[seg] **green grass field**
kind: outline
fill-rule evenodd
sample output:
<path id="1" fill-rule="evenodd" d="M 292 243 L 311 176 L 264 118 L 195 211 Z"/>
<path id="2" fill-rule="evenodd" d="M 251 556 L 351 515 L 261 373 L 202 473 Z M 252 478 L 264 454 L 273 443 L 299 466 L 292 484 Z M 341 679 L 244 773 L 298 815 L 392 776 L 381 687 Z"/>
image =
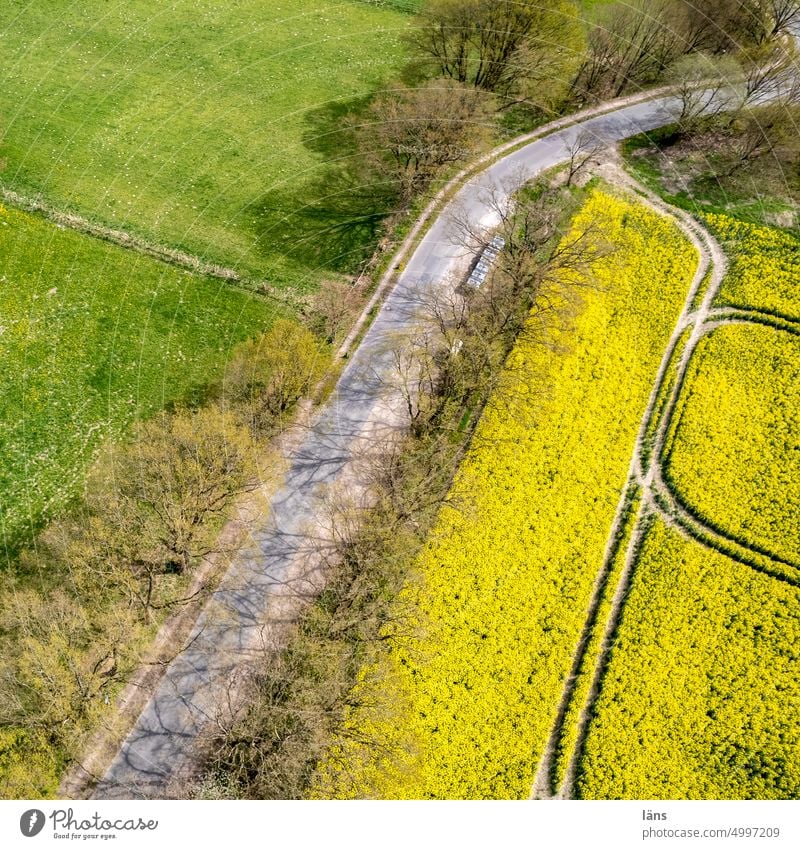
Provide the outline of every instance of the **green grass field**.
<path id="1" fill-rule="evenodd" d="M 195 399 L 220 372 L 234 344 L 267 328 L 276 314 L 272 304 L 222 281 L 203 278 L 69 230 L 63 230 L 38 217 L 0 207 L 0 357 L 4 365 L 0 407 L 0 563 L 44 520 L 80 490 L 85 469 L 99 443 L 122 432 L 131 422 L 175 401 Z"/>
<path id="2" fill-rule="evenodd" d="M 175 0 L 167 5 L 141 0 L 52 4 L 7 0 L 0 11 L 3 57 L 0 90 L 0 126 L 4 134 L 0 153 L 7 163 L 0 180 L 6 186 L 156 241 L 186 250 L 279 285 L 308 286 L 324 272 L 349 270 L 358 263 L 374 230 L 374 219 L 355 221 L 359 213 L 345 202 L 347 190 L 321 187 L 329 163 L 346 154 L 333 131 L 337 119 L 354 102 L 376 89 L 404 63 L 401 37 L 419 0 L 372 2 L 353 0 L 237 0 Z"/>

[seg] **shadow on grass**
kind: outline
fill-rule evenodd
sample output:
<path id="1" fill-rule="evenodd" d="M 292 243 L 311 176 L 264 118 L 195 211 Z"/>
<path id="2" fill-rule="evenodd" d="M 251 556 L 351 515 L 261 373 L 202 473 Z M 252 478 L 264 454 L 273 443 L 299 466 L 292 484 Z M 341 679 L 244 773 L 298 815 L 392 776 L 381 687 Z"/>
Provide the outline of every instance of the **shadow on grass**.
<path id="1" fill-rule="evenodd" d="M 337 101 L 310 112 L 306 119 L 305 146 L 325 159 L 316 175 L 299 183 L 290 182 L 265 194 L 253 205 L 255 234 L 260 251 L 266 256 L 282 255 L 294 263 L 318 270 L 342 274 L 355 273 L 376 248 L 384 221 L 397 209 L 397 191 L 368 168 L 360 155 L 354 134 L 348 125 L 348 115 L 358 124 L 360 114 L 365 116 L 371 96 L 343 102 Z"/>

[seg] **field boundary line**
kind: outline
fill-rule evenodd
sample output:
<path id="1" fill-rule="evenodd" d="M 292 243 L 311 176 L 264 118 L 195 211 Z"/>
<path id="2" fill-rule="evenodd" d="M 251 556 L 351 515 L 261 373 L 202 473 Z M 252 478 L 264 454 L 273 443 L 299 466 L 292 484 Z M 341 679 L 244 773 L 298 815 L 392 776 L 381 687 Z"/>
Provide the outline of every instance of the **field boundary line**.
<path id="1" fill-rule="evenodd" d="M 243 276 L 234 269 L 223 265 L 206 261 L 192 253 L 153 242 L 125 231 L 89 219 L 77 213 L 62 210 L 44 201 L 23 195 L 0 185 L 0 199 L 9 206 L 43 217 L 62 229 L 68 229 L 178 268 L 204 276 L 222 280 L 235 285 L 240 289 L 253 295 L 265 297 L 293 310 L 298 310 L 298 299 L 289 291 L 283 291 L 262 280 Z"/>
<path id="2" fill-rule="evenodd" d="M 242 277 L 233 269 L 217 264 L 204 261 L 199 257 L 188 252 L 151 242 L 126 231 L 95 222 L 79 214 L 62 210 L 44 201 L 26 196 L 5 187 L 0 187 L 0 197 L 8 204 L 27 212 L 36 213 L 51 221 L 63 229 L 71 229 L 164 262 L 191 270 L 201 274 L 237 283 L 242 282 Z"/>
<path id="3" fill-rule="evenodd" d="M 653 446 L 651 475 L 649 481 L 650 492 L 656 509 L 666 522 L 679 529 L 707 548 L 714 549 L 739 562 L 774 578 L 800 585 L 800 564 L 756 543 L 738 537 L 701 513 L 678 486 L 669 470 L 673 446 L 665 441 L 671 430 L 692 358 L 700 341 L 715 331 L 736 325 L 765 326 L 783 333 L 800 336 L 800 323 L 789 321 L 778 321 L 770 314 L 754 309 L 734 313 L 717 309 L 710 309 L 704 322 L 699 322 L 685 352 L 686 357 L 685 366 L 676 376 L 674 395 L 665 406 Z"/>

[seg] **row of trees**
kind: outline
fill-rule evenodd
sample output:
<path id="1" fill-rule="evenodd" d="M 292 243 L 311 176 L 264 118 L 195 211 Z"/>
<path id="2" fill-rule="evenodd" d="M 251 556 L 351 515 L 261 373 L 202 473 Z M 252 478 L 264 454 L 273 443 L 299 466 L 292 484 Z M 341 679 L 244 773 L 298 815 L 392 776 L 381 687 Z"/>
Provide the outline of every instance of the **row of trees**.
<path id="1" fill-rule="evenodd" d="M 402 400 L 409 428 L 406 438 L 390 440 L 354 458 L 359 479 L 371 496 L 354 504 L 347 492 L 334 490 L 325 494 L 330 538 L 314 556 L 324 556 L 328 578 L 320 598 L 305 611 L 285 651 L 266 654 L 247 681 L 246 708 L 226 724 L 221 724 L 209 749 L 214 753 L 196 793 L 205 797 L 302 798 L 310 792 L 316 765 L 334 736 L 346 733 L 346 717 L 362 696 L 355 683 L 367 660 L 391 648 L 393 636 L 420 625 L 398 605 L 397 594 L 412 571 L 415 555 L 424 544 L 442 503 L 449 499 L 452 476 L 488 395 L 501 404 L 496 382 L 515 340 L 526 332 L 541 342 L 541 330 L 570 319 L 584 287 L 591 284 L 590 266 L 609 249 L 592 220 L 576 229 L 565 226 L 583 196 L 573 188 L 541 184 L 523 189 L 519 180 L 506 189 L 518 197 L 512 210 L 501 191 L 489 196 L 507 243 L 492 275 L 478 292 L 462 293 L 454 281 L 444 281 L 436 294 L 420 292 L 410 295 L 420 323 L 392 340 L 388 351 L 393 367 L 385 378 L 387 391 Z M 487 237 L 458 212 L 452 222 L 453 237 L 473 247 Z M 516 406 L 510 393 L 505 399 L 511 412 Z"/>
<path id="2" fill-rule="evenodd" d="M 612 3 L 603 8 L 592 25 L 581 19 L 578 4 L 569 0 L 538 2 L 512 0 L 428 0 L 407 37 L 411 58 L 404 79 L 376 96 L 365 109 L 347 117 L 345 124 L 356 151 L 353 184 L 384 195 L 384 208 L 407 208 L 412 199 L 497 136 L 505 121 L 514 131 L 540 123 L 544 119 L 657 83 L 678 84 L 687 107 L 680 120 L 697 117 L 704 105 L 698 93 L 707 81 L 720 90 L 736 81 L 739 89 L 740 108 L 750 108 L 782 87 L 781 103 L 772 110 L 778 116 L 797 97 L 791 84 L 798 57 L 791 35 L 800 24 L 799 0 L 638 0 Z M 755 118 L 747 127 L 754 131 L 759 120 Z"/>
<path id="3" fill-rule="evenodd" d="M 590 32 L 587 54 L 573 83 L 572 92 L 579 98 L 599 99 L 620 94 L 668 78 L 681 58 L 688 55 L 719 57 L 735 54 L 745 71 L 767 64 L 775 52 L 793 54 L 789 37 L 800 20 L 800 4 L 793 0 L 640 0 L 633 3 L 616 3 L 610 6 Z"/>
<path id="4" fill-rule="evenodd" d="M 506 0 L 434 0 L 425 4 L 409 39 L 415 69 L 425 77 L 440 76 L 497 96 L 501 109 L 520 102 L 536 104 L 542 111 L 554 108 L 565 93 L 584 48 L 584 26 L 579 18 L 577 4 L 568 0 L 551 0 L 541 3 Z"/>
<path id="5" fill-rule="evenodd" d="M 204 407 L 163 412 L 136 427 L 131 440 L 108 447 L 89 472 L 84 496 L 69 514 L 52 522 L 39 537 L 34 548 L 21 553 L 16 576 L 7 575 L 0 607 L 0 731 L 8 744 L 0 749 L 0 784 L 6 797 L 39 796 L 48 781 L 35 771 L 10 773 L 2 767 L 22 759 L 51 765 L 53 783 L 64 762 L 77 755 L 86 732 L 98 727 L 118 689 L 138 671 L 154 629 L 168 614 L 206 598 L 214 570 L 199 570 L 210 556 L 227 554 L 220 531 L 237 497 L 258 484 L 264 439 L 281 430 L 296 401 L 317 383 L 328 362 L 311 332 L 296 323 L 280 319 L 263 337 L 241 346 L 233 356 L 223 378 Z"/>
<path id="6" fill-rule="evenodd" d="M 521 176 L 505 187 L 488 190 L 486 199 L 506 244 L 486 282 L 476 292 L 463 292 L 456 279 L 431 291 L 420 291 L 414 297 L 424 320 L 395 346 L 392 388 L 403 396 L 412 433 L 420 439 L 443 428 L 459 427 L 466 417 L 472 421 L 489 395 L 501 404 L 497 380 L 515 342 L 528 335 L 541 338 L 544 329 L 569 319 L 579 304 L 581 289 L 591 284 L 593 263 L 610 248 L 592 221 L 577 230 L 562 227 L 575 209 L 576 196 L 568 186 L 553 186 L 543 183 L 525 187 Z M 455 209 L 451 224 L 453 238 L 474 252 L 486 244 L 487 233 L 473 223 L 466 210 Z M 576 143 L 571 179 L 591 161 L 592 147 L 581 147 L 582 140 Z M 516 196 L 516 203 L 508 204 L 507 195 Z"/>
<path id="7" fill-rule="evenodd" d="M 579 18 L 576 4 L 567 0 L 550 0 L 544 3 L 480 0 L 433 0 L 426 4 L 410 39 L 416 62 L 424 76 L 441 76 L 498 96 L 501 109 L 520 102 L 545 110 L 561 105 L 564 96 L 598 99 L 621 94 L 661 79 L 680 57 L 689 54 L 722 55 L 736 53 L 749 65 L 778 43 L 789 50 L 788 42 L 800 24 L 800 4 L 795 0 L 638 0 L 608 4 L 588 30 Z"/>

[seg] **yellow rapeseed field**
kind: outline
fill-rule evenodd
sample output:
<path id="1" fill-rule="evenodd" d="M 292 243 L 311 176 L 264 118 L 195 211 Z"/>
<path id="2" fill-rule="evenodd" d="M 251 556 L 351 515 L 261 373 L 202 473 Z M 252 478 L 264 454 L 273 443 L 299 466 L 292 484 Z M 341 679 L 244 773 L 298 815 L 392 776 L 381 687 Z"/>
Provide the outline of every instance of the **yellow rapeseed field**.
<path id="1" fill-rule="evenodd" d="M 590 730 L 576 786 L 583 798 L 696 799 L 797 798 L 800 793 L 800 687 L 796 676 L 800 655 L 800 588 L 754 570 L 684 538 L 659 520 L 650 529 L 642 549 Z"/>
<path id="2" fill-rule="evenodd" d="M 800 240 L 794 235 L 783 230 L 746 223 L 723 215 L 709 214 L 704 217 L 709 227 L 723 244 L 730 259 L 730 266 L 716 303 L 722 305 L 758 309 L 780 316 L 800 319 Z"/>
<path id="3" fill-rule="evenodd" d="M 692 358 L 684 387 L 673 418 L 665 471 L 682 501 L 708 525 L 739 542 L 792 563 L 800 563 L 800 338 L 787 332 L 759 324 L 736 324 L 717 328 L 701 340 Z"/>
<path id="4" fill-rule="evenodd" d="M 579 765 L 576 795 L 592 798 L 796 798 L 800 792 L 800 689 L 796 672 L 800 651 L 800 590 L 794 565 L 800 561 L 800 343 L 790 319 L 800 316 L 800 242 L 790 234 L 712 214 L 706 219 L 725 246 L 731 265 L 715 305 L 737 307 L 737 323 L 711 327 L 694 350 L 670 425 L 662 462 L 664 476 L 684 506 L 711 530 L 762 555 L 733 559 L 713 549 L 721 543 L 709 534 L 707 546 L 689 539 L 659 519 L 650 526 L 636 566 Z"/>

